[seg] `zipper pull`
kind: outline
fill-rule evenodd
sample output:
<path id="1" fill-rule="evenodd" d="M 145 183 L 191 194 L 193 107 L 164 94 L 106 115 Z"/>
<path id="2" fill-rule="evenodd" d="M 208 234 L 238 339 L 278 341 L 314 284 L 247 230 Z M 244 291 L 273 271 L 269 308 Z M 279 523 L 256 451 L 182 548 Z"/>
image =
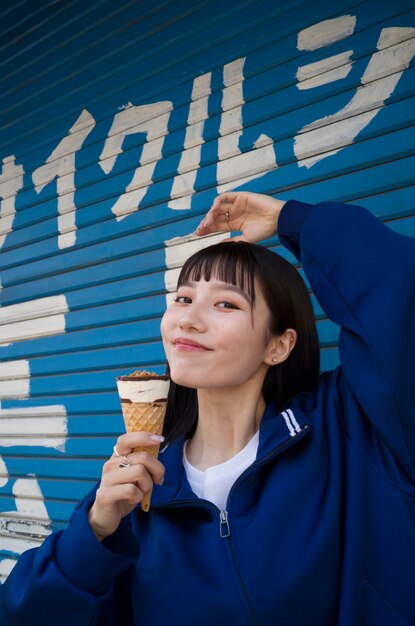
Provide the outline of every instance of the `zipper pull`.
<path id="1" fill-rule="evenodd" d="M 230 536 L 230 527 L 228 518 L 228 514 L 226 510 L 221 510 L 220 513 L 220 536 L 221 538 L 225 538 Z"/>

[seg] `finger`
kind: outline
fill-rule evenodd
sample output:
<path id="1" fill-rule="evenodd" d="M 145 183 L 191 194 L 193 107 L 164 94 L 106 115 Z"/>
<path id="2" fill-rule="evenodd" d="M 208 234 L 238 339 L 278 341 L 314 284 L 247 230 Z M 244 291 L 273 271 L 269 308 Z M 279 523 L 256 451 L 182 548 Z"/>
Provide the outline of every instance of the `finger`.
<path id="1" fill-rule="evenodd" d="M 124 501 L 136 506 L 142 500 L 144 493 L 136 484 L 132 483 L 122 484 L 110 488 L 100 487 L 96 495 L 96 499 L 99 503 L 104 505 L 113 504 Z"/>
<path id="2" fill-rule="evenodd" d="M 205 218 L 201 221 L 196 230 L 195 233 L 199 235 L 205 235 L 216 232 L 227 231 L 231 230 L 229 222 L 229 211 L 227 210 L 226 205 L 223 207 L 219 206 L 214 209 L 212 209 L 206 214 Z"/>
<path id="3" fill-rule="evenodd" d="M 227 215 L 228 214 L 233 203 L 237 196 L 237 192 L 227 192 L 216 197 L 210 209 L 206 215 L 201 221 L 197 227 L 195 232 L 199 235 L 203 235 L 222 230 L 229 230 Z"/>
<path id="4" fill-rule="evenodd" d="M 127 457 L 131 464 L 131 466 L 120 466 L 120 460 L 115 457 L 111 457 L 104 465 L 102 474 L 103 478 L 107 476 L 107 474 L 117 472 L 120 470 L 129 470 L 130 467 L 143 466 L 151 478 L 152 482 L 158 485 L 162 485 L 164 480 L 165 468 L 163 464 L 157 459 L 145 452 L 139 452 L 135 453 L 132 453 Z M 121 482 L 126 482 L 130 476 L 130 472 L 125 471 L 118 476 L 122 478 Z M 110 480 L 111 484 L 113 484 L 112 479 Z"/>
<path id="5" fill-rule="evenodd" d="M 163 437 L 149 432 L 139 431 L 140 432 L 125 433 L 118 438 L 116 445 L 116 449 L 120 455 L 127 455 L 132 452 L 135 448 L 143 446 L 154 446 L 161 443 L 164 439 Z"/>
<path id="6" fill-rule="evenodd" d="M 223 209 L 225 205 L 229 206 L 233 203 L 237 196 L 239 192 L 226 192 L 216 197 L 211 207 L 211 210 L 215 209 L 219 208 L 218 207 Z"/>
<path id="7" fill-rule="evenodd" d="M 103 486 L 107 488 L 112 488 L 121 485 L 130 484 L 134 484 L 144 492 L 149 491 L 153 485 L 153 480 L 143 465 L 135 465 L 125 468 L 120 468 L 116 471 L 108 473 L 103 480 Z"/>
<path id="8" fill-rule="evenodd" d="M 143 451 L 130 454 L 128 458 L 133 465 L 144 465 L 146 469 L 151 476 L 153 481 L 157 484 L 162 484 L 164 477 L 165 471 L 165 467 L 159 460 L 148 453 Z"/>

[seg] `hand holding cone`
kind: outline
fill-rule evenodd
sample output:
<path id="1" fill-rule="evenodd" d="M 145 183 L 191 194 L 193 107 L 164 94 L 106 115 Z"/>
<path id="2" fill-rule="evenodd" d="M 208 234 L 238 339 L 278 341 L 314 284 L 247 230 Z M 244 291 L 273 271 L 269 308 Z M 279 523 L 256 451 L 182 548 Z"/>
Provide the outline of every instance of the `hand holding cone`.
<path id="1" fill-rule="evenodd" d="M 117 377 L 117 383 L 126 430 L 128 432 L 144 431 L 162 435 L 169 385 L 169 380 L 166 375 L 160 376 L 152 372 L 136 371 L 130 375 Z M 146 451 L 157 459 L 159 451 L 159 443 L 153 446 L 137 447 L 133 452 Z M 148 512 L 150 507 L 151 491 L 144 495 L 141 505 L 143 511 Z"/>

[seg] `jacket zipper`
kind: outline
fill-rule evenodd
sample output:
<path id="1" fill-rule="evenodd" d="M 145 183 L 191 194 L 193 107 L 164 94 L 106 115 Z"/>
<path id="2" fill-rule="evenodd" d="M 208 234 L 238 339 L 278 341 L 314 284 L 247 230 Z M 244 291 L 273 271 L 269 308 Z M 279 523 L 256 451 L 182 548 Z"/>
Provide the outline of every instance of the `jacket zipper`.
<path id="1" fill-rule="evenodd" d="M 220 537 L 222 538 L 226 538 L 230 536 L 230 527 L 228 518 L 228 514 L 226 510 L 221 510 L 220 513 Z"/>
<path id="2" fill-rule="evenodd" d="M 225 509 L 220 511 L 220 538 L 229 538 L 228 545 L 233 565 L 237 574 L 238 579 L 253 621 L 255 626 L 259 626 L 259 622 L 252 604 L 245 584 L 238 566 L 230 537 L 231 533 L 230 528 L 230 524 L 227 510 Z M 235 487 L 244 477 L 264 464 L 273 457 L 280 453 L 284 448 L 289 446 L 294 440 L 298 440 L 298 437 L 303 435 L 309 426 L 305 425 L 295 436 L 285 441 L 281 444 L 265 457 L 256 463 L 253 464 L 242 473 L 232 487 L 229 493 L 226 506 L 228 505 L 231 494 Z"/>
<path id="3" fill-rule="evenodd" d="M 256 626 L 260 626 L 260 623 L 256 615 L 254 608 L 252 604 L 244 581 L 242 578 L 239 568 L 237 564 L 235 554 L 233 548 L 232 542 L 229 540 L 227 543 L 229 547 L 229 550 L 232 562 L 238 578 L 239 584 L 244 596 L 252 622 Z"/>
<path id="4" fill-rule="evenodd" d="M 219 511 L 219 534 L 221 538 L 228 539 L 229 550 L 232 562 L 236 572 L 240 587 L 246 600 L 252 621 L 257 626 L 260 624 L 250 600 L 249 595 L 238 566 L 230 537 L 231 533 L 228 512 L 226 509 L 221 510 L 210 501 L 201 499 L 187 500 L 178 501 L 173 504 L 159 505 L 154 508 L 167 508 L 170 506 L 184 506 L 192 504 L 202 505 L 204 508 L 208 508 L 216 512 Z M 272 458 L 303 436 L 309 427 L 306 424 L 302 429 L 293 436 L 286 440 L 259 461 L 255 462 L 240 475 L 230 490 L 227 501 L 226 506 L 228 506 L 230 497 L 236 486 L 245 476 L 265 464 Z"/>

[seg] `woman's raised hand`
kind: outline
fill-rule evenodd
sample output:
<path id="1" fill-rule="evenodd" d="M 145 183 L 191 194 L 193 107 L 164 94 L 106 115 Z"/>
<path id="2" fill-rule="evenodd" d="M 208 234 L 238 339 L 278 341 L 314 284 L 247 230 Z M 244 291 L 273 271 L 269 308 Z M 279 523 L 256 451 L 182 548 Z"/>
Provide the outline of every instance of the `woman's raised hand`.
<path id="1" fill-rule="evenodd" d="M 104 465 L 100 485 L 96 493 L 96 499 L 88 514 L 88 521 L 96 537 L 100 541 L 116 531 L 122 519 L 136 507 L 142 500 L 146 492 L 151 491 L 153 484 L 162 484 L 164 476 L 164 466 L 147 452 L 131 452 L 134 448 L 144 446 L 153 446 L 161 442 L 152 438 L 157 436 L 144 432 L 125 433 L 118 438 L 114 453 Z"/>
<path id="2" fill-rule="evenodd" d="M 231 239 L 254 243 L 276 235 L 279 214 L 285 202 L 265 195 L 248 192 L 229 192 L 220 195 L 216 198 L 210 210 L 197 228 L 196 235 L 205 235 L 220 231 L 240 231 L 243 235 Z"/>

